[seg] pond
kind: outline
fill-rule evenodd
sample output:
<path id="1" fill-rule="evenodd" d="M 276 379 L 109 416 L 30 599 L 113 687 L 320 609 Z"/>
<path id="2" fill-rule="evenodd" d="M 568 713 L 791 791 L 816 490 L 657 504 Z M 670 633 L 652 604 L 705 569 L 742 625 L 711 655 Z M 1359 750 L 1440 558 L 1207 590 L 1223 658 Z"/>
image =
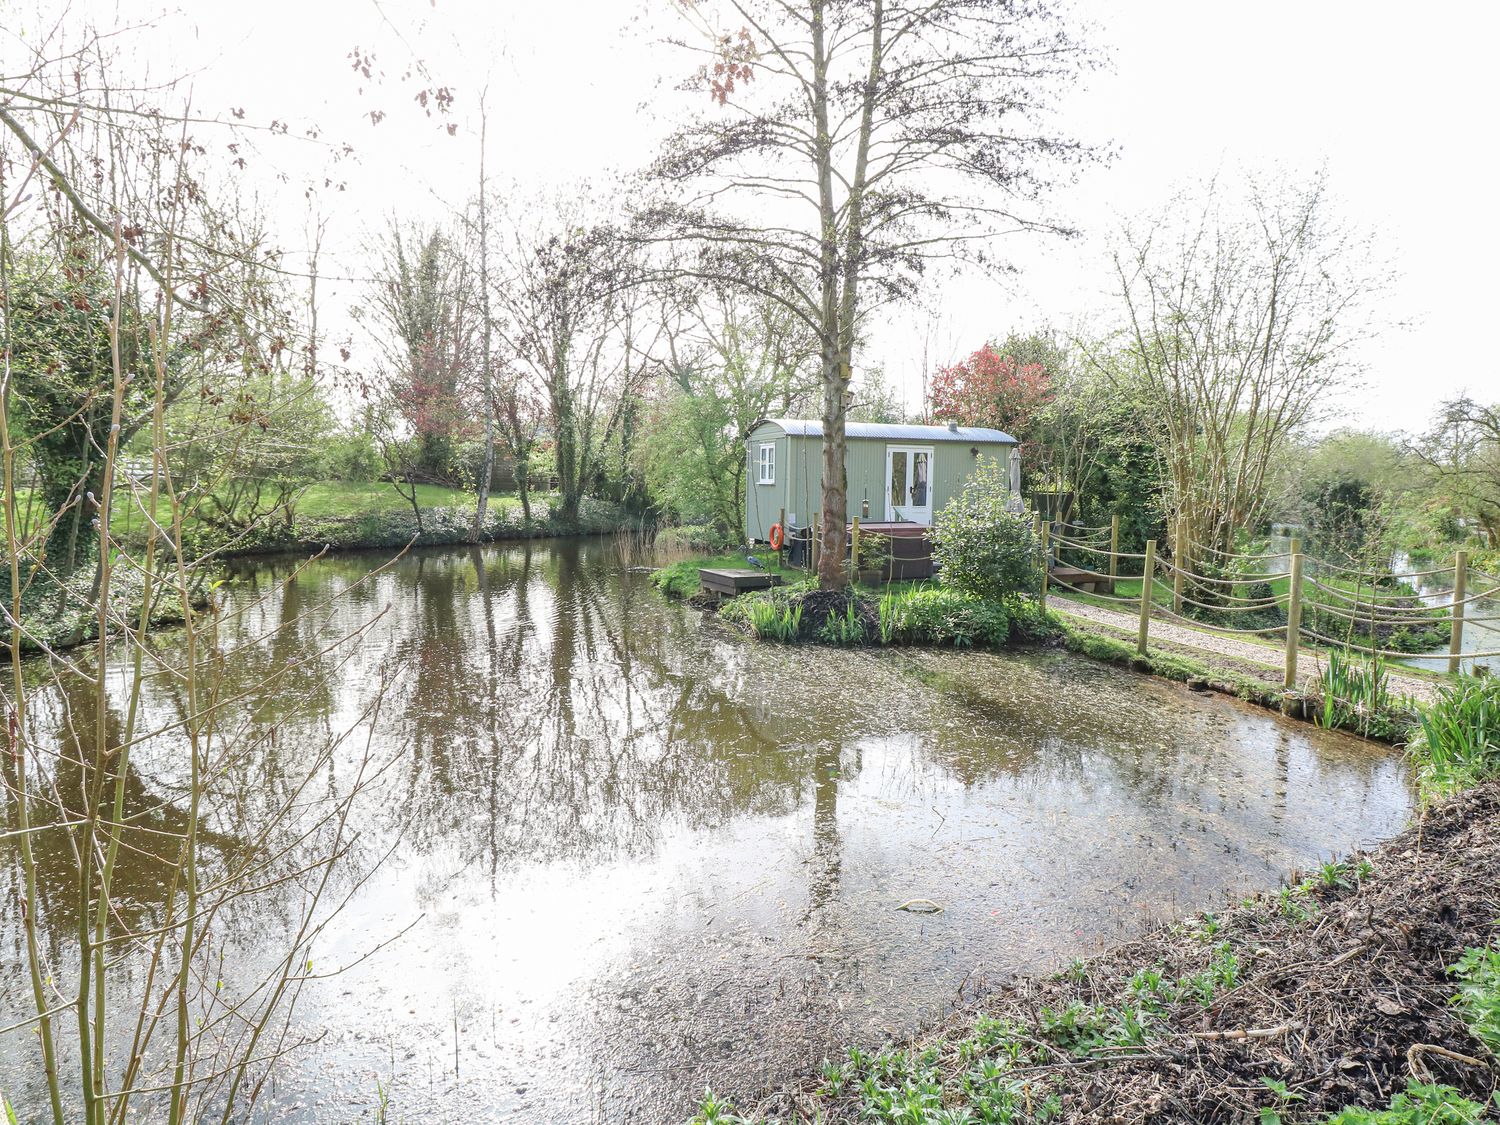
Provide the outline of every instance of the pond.
<path id="1" fill-rule="evenodd" d="M 230 659 L 230 678 L 296 660 L 293 689 L 244 702 L 236 721 L 278 732 L 255 740 L 246 778 L 273 779 L 303 741 L 353 725 L 391 764 L 359 807 L 357 869 L 340 888 L 349 903 L 319 940 L 319 964 L 354 966 L 303 991 L 292 1029 L 319 1040 L 286 1060 L 262 1107 L 268 1119 L 322 1123 L 371 1118 L 379 1086 L 395 1120 L 668 1122 L 683 1116 L 706 1086 L 753 1093 L 855 1043 L 909 1031 L 989 981 L 1056 967 L 1176 914 L 1218 906 L 1229 894 L 1272 886 L 1291 869 L 1395 834 L 1411 809 L 1405 769 L 1389 750 L 1059 652 L 852 651 L 753 644 L 695 610 L 661 600 L 620 541 L 575 541 L 418 552 L 384 569 L 375 556 L 239 566 L 228 588 L 246 644 Z M 217 940 L 230 966 L 273 957 L 302 890 L 292 881 L 274 902 L 220 919 Z M 136 756 L 129 800 L 172 820 L 183 755 L 156 745 Z M 26 1014 L 15 855 L 5 851 L 3 1023 Z M 44 931 L 61 942 L 72 858 L 58 842 L 43 846 Z M 42 1107 L 40 1077 L 15 1034 L 0 1040 L 0 1073 L 17 1105 Z M 145 919 L 166 875 L 131 857 L 133 905 Z M 171 711 L 169 686 L 153 684 L 142 703 L 147 713 Z M 369 631 L 359 648 L 329 650 L 328 639 L 360 626 Z M 914 898 L 942 905 L 941 914 L 897 909 Z M 365 714 L 385 682 L 379 715 Z"/>

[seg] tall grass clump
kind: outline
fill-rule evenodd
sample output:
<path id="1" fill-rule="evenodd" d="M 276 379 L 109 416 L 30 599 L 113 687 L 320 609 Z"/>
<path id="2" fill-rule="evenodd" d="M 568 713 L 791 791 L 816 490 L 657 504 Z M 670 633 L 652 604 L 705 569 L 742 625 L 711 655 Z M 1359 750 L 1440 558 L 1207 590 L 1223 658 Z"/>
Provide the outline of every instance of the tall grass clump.
<path id="1" fill-rule="evenodd" d="M 1312 716 L 1317 724 L 1329 729 L 1341 728 L 1355 731 L 1366 737 L 1391 738 L 1415 710 L 1411 700 L 1391 691 L 1387 664 L 1378 656 L 1368 659 L 1354 658 L 1347 650 L 1331 649 L 1313 690 L 1321 699 L 1321 710 Z"/>
<path id="2" fill-rule="evenodd" d="M 855 646 L 863 644 L 866 638 L 866 630 L 857 602 L 851 599 L 843 612 L 834 612 L 829 614 L 820 633 L 821 639 L 828 643 L 845 646 Z"/>
<path id="3" fill-rule="evenodd" d="M 1430 799 L 1454 794 L 1500 771 L 1500 677 L 1463 677 L 1457 684 L 1441 689 L 1436 701 L 1419 715 L 1420 730 L 1408 747 L 1423 796 Z"/>
<path id="4" fill-rule="evenodd" d="M 757 638 L 785 643 L 795 641 L 800 634 L 803 609 L 800 603 L 789 603 L 774 599 L 759 599 L 748 604 L 747 611 L 751 628 Z"/>

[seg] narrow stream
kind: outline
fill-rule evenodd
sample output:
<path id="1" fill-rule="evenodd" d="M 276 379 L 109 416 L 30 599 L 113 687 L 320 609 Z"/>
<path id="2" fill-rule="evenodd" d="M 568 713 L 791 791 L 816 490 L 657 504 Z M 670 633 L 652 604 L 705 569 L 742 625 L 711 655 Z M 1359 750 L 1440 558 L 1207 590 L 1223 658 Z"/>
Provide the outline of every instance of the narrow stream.
<path id="1" fill-rule="evenodd" d="M 1461 640 L 1461 653 L 1500 652 L 1500 599 L 1481 598 L 1466 602 L 1464 608 L 1465 620 Z M 1433 607 L 1450 607 L 1455 599 L 1452 578 L 1445 584 L 1438 582 L 1443 575 L 1411 577 L 1426 568 L 1415 567 L 1404 553 L 1397 553 L 1391 567 L 1397 577 L 1408 579 L 1423 603 Z M 1409 658 L 1405 662 L 1417 667 L 1437 671 L 1447 671 L 1449 664 L 1449 651 L 1445 648 L 1432 654 Z M 1466 658 L 1461 660 L 1461 671 L 1472 673 L 1477 665 L 1490 668 L 1500 666 L 1500 658 L 1486 657 L 1477 661 Z M 1492 585 L 1488 580 L 1475 577 L 1474 584 L 1466 593 L 1466 598 Z"/>
<path id="2" fill-rule="evenodd" d="M 296 690 L 244 701 L 230 718 L 250 733 L 277 726 L 244 764 L 245 791 L 273 790 L 303 740 L 354 724 L 387 678 L 382 716 L 361 733 L 393 763 L 359 811 L 357 867 L 376 867 L 320 942 L 319 965 L 356 965 L 303 991 L 292 1030 L 319 1040 L 287 1059 L 255 1118 L 313 1124 L 373 1119 L 378 1084 L 389 1093 L 392 1121 L 671 1122 L 686 1114 L 706 1086 L 746 1093 L 785 1079 L 853 1042 L 873 1043 L 943 1014 L 961 989 L 1055 966 L 1246 889 L 1271 887 L 1291 869 L 1393 835 L 1412 804 L 1401 760 L 1387 749 L 1061 653 L 877 652 L 753 644 L 692 609 L 664 602 L 612 541 L 419 551 L 375 576 L 376 556 L 324 559 L 290 582 L 291 562 L 243 564 L 230 585 L 244 636 L 282 631 L 230 658 L 230 675 L 249 682 L 273 661 L 297 660 Z M 301 890 L 289 883 L 286 898 L 217 921 L 226 974 L 246 973 L 272 955 Z M 25 1016 L 18 857 L 1 844 L 0 1024 Z M 132 758 L 131 803 L 180 819 L 182 748 L 160 739 Z M 42 928 L 51 948 L 65 948 L 74 860 L 56 832 L 42 846 Z M 44 1103 L 32 1040 L 0 1036 L 0 1074 L 24 1121 Z M 131 857 L 125 917 L 148 924 L 166 875 L 157 864 Z M 377 615 L 364 644 L 344 660 L 326 640 Z M 211 825 L 226 850 L 255 828 L 253 800 L 242 817 Z M 144 701 L 148 719 L 168 716 L 177 704 L 167 685 L 155 684 Z M 59 714 L 72 685 L 65 677 L 37 705 Z M 896 909 L 919 897 L 944 907 L 927 916 Z"/>

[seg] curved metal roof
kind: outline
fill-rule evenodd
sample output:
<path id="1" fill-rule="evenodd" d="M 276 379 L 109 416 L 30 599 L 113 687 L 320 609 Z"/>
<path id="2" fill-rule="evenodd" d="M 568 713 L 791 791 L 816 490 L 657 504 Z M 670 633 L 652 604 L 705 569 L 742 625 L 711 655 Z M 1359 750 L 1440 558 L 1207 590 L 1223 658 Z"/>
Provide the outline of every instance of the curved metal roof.
<path id="1" fill-rule="evenodd" d="M 845 435 L 849 438 L 864 438 L 891 441 L 934 442 L 950 441 L 954 442 L 1019 444 L 1014 437 L 997 429 L 978 427 L 875 423 L 847 421 Z M 760 420 L 753 429 L 765 424 L 774 424 L 789 435 L 820 437 L 824 434 L 821 420 L 766 418 Z"/>

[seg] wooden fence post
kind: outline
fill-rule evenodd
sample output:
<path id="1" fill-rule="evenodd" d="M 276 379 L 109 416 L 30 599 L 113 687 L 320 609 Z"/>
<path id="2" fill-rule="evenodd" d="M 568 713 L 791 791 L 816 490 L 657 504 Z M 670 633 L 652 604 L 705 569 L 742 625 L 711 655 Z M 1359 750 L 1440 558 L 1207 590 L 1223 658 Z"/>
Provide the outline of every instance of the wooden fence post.
<path id="1" fill-rule="evenodd" d="M 812 571 L 816 574 L 820 550 L 819 533 L 820 515 L 815 512 L 812 517 L 811 528 L 812 533 L 809 553 Z"/>
<path id="2" fill-rule="evenodd" d="M 1287 635 L 1285 655 L 1284 688 L 1288 690 L 1295 689 L 1297 682 L 1298 650 L 1302 604 L 1302 583 L 1303 561 L 1300 538 L 1293 538 L 1290 543 L 1290 569 L 1287 611 Z"/>
<path id="3" fill-rule="evenodd" d="M 782 569 L 783 561 L 783 553 L 785 548 L 787 532 L 786 517 L 785 507 L 779 509 L 778 524 L 782 530 L 782 547 L 777 547 L 777 564 L 778 570 Z"/>
<path id="4" fill-rule="evenodd" d="M 853 517 L 850 544 L 850 569 L 853 582 L 857 584 L 860 569 L 859 556 L 861 531 L 860 530 L 860 517 Z"/>
<path id="5" fill-rule="evenodd" d="M 1112 596 L 1115 592 L 1115 586 L 1118 575 L 1118 565 L 1120 517 L 1117 513 L 1111 516 L 1111 531 L 1109 569 L 1109 592 Z"/>
<path id="6" fill-rule="evenodd" d="M 1184 522 L 1180 513 L 1173 528 L 1173 612 L 1181 616 L 1183 607 L 1183 573 L 1186 558 L 1185 539 L 1183 532 Z"/>
<path id="7" fill-rule="evenodd" d="M 1041 533 L 1042 559 L 1042 572 L 1039 595 L 1039 604 L 1042 610 L 1045 611 L 1049 583 L 1050 565 L 1050 523 L 1043 522 Z"/>
<path id="8" fill-rule="evenodd" d="M 1455 578 L 1453 600 L 1451 611 L 1451 633 L 1448 666 L 1448 674 L 1456 674 L 1461 670 L 1462 637 L 1465 613 L 1464 601 L 1466 597 L 1468 554 L 1467 550 L 1458 550 L 1455 560 Z"/>
<path id="9" fill-rule="evenodd" d="M 1147 652 L 1150 611 L 1154 594 L 1154 577 L 1156 546 L 1156 540 L 1149 540 L 1146 545 L 1140 601 L 1140 615 L 1137 650 L 1143 657 Z"/>

